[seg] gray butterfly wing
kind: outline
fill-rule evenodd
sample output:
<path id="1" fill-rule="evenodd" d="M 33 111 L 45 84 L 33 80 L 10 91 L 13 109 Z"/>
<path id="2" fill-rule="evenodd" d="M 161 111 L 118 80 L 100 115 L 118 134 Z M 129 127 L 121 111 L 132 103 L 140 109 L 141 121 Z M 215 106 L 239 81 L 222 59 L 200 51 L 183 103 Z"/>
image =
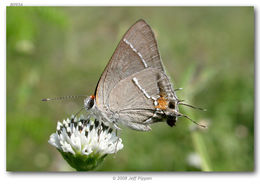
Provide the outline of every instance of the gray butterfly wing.
<path id="1" fill-rule="evenodd" d="M 160 58 L 159 54 L 156 40 L 154 35 L 149 25 L 143 20 L 139 20 L 128 30 L 119 43 L 116 49 L 104 71 L 101 76 L 95 92 L 97 106 L 101 111 L 108 107 L 108 97 L 111 93 L 111 91 L 119 82 L 119 81 L 128 77 L 137 72 L 139 72 L 147 68 L 154 68 L 159 70 L 164 71 Z"/>
<path id="2" fill-rule="evenodd" d="M 158 104 L 157 100 L 163 92 L 172 92 L 171 84 L 167 76 L 160 70 L 152 68 L 148 68 L 133 74 L 122 80 L 113 88 L 109 97 L 109 106 L 110 110 L 114 112 L 119 114 L 120 122 L 134 129 L 139 130 L 145 131 L 150 130 L 149 124 L 154 123 L 152 122 L 163 120 L 162 116 L 156 114 L 156 107 Z"/>

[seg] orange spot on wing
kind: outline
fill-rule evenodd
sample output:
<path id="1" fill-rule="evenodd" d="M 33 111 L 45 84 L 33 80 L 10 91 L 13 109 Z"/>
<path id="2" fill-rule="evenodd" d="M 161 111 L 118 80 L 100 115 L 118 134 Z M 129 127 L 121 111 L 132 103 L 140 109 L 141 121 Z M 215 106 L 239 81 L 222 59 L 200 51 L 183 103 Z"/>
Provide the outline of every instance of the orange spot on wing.
<path id="1" fill-rule="evenodd" d="M 166 110 L 168 105 L 168 101 L 163 97 L 161 97 L 157 99 L 158 105 L 154 107 L 162 110 Z"/>

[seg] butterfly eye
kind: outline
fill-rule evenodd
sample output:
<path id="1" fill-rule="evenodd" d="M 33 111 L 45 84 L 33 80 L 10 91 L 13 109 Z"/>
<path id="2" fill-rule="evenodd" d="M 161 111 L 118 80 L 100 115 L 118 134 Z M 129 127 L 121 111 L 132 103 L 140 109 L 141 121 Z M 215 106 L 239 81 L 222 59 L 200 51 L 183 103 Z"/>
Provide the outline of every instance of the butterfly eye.
<path id="1" fill-rule="evenodd" d="M 175 109 L 175 103 L 171 101 L 170 101 L 168 105 L 169 108 L 171 109 Z"/>
<path id="2" fill-rule="evenodd" d="M 93 107 L 94 103 L 94 99 L 91 95 L 90 97 L 85 99 L 84 102 L 84 106 L 86 110 L 91 109 Z"/>

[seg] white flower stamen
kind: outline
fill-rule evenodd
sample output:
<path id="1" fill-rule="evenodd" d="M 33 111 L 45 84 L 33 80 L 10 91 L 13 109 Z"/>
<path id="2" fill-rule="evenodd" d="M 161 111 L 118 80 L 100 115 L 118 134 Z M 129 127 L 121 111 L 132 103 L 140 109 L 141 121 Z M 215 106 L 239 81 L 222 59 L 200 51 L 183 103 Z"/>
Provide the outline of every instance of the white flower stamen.
<path id="1" fill-rule="evenodd" d="M 49 143 L 58 149 L 64 152 L 68 152 L 73 154 L 73 155 L 77 154 L 88 155 L 93 152 L 101 154 L 99 155 L 111 154 L 115 153 L 123 148 L 123 146 L 121 138 L 117 137 L 115 131 L 111 128 L 98 121 L 97 120 L 93 121 L 89 119 L 84 119 L 84 117 L 80 117 L 79 119 L 75 118 L 73 115 L 71 119 L 67 119 L 57 123 L 57 131 L 50 136 Z"/>

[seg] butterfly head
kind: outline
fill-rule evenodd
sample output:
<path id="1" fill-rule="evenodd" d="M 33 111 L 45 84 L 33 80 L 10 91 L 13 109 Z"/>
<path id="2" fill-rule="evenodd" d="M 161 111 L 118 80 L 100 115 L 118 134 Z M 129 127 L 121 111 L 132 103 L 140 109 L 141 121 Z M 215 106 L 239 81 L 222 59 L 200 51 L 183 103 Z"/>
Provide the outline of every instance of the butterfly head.
<path id="1" fill-rule="evenodd" d="M 90 96 L 84 100 L 84 108 L 87 110 L 89 110 L 94 106 L 95 102 L 95 97 L 96 96 L 92 95 Z"/>

